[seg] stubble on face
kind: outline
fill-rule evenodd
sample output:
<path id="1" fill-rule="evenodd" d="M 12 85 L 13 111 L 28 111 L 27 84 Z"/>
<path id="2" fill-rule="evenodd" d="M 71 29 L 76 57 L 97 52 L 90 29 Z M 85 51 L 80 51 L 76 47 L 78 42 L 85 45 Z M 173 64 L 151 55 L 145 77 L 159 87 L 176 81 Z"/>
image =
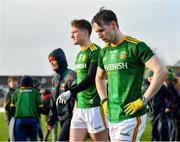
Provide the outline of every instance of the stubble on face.
<path id="1" fill-rule="evenodd" d="M 113 32 L 114 32 L 111 25 L 104 25 L 106 24 L 98 25 L 97 23 L 93 23 L 93 28 L 98 35 L 101 40 L 107 44 L 111 44 L 113 42 L 114 36 Z"/>

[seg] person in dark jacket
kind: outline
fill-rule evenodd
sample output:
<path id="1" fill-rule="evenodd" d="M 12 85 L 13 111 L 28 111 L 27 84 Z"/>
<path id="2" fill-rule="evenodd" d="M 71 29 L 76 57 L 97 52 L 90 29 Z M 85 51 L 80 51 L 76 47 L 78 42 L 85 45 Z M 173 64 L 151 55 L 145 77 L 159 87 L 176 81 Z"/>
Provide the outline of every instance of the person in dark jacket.
<path id="1" fill-rule="evenodd" d="M 170 132 L 170 138 L 171 136 L 170 140 L 173 141 L 180 141 L 180 91 L 176 86 L 177 81 L 178 81 L 174 73 L 169 69 L 169 73 L 168 78 L 166 81 L 166 84 L 169 89 L 170 89 L 173 94 L 173 103 L 172 114 L 169 116 L 170 120 L 170 124 L 172 124 L 172 128 Z"/>
<path id="2" fill-rule="evenodd" d="M 56 100 L 60 94 L 68 90 L 73 86 L 76 85 L 76 72 L 72 70 L 67 68 L 68 66 L 67 62 L 66 57 L 62 49 L 59 48 L 54 50 L 49 54 L 48 59 L 52 69 L 55 73 L 55 74 L 52 80 L 52 89 L 51 93 L 52 93 L 51 101 L 51 105 L 48 123 L 48 129 L 51 130 L 56 122 L 57 121 L 59 120 L 60 121 L 61 129 L 61 133 L 59 137 L 59 141 L 68 141 L 69 139 L 70 121 L 71 123 L 72 113 L 75 101 L 75 98 L 72 96 L 67 103 L 68 104 L 58 104 L 60 105 L 56 106 Z"/>
<path id="3" fill-rule="evenodd" d="M 13 95 L 13 93 L 17 87 L 18 85 L 18 78 L 15 76 L 12 76 L 8 77 L 8 90 L 5 94 L 4 98 L 4 102 L 5 116 L 9 126 L 10 128 L 12 124 L 10 126 L 10 121 L 12 117 L 12 114 L 10 110 L 11 99 Z M 12 132 L 12 136 L 9 131 L 9 136 L 8 140 L 12 140 L 14 136 Z M 12 127 L 11 129 L 13 129 Z"/>
<path id="4" fill-rule="evenodd" d="M 148 105 L 151 110 L 149 116 L 150 116 L 150 120 L 152 127 L 152 136 L 151 140 L 154 141 L 169 141 L 169 133 L 168 118 L 168 114 L 169 114 L 172 107 L 173 99 L 173 95 L 171 91 L 164 85 L 163 84 L 159 90 L 150 101 Z M 147 86 L 147 88 L 150 84 L 152 79 L 153 73 L 151 70 L 147 70 L 146 72 L 145 79 L 145 86 Z"/>
<path id="5" fill-rule="evenodd" d="M 8 125 L 11 119 L 12 115 L 10 111 L 10 108 L 11 98 L 13 94 L 13 93 L 15 90 L 18 84 L 18 78 L 14 76 L 12 76 L 8 78 L 8 90 L 5 94 L 4 101 L 4 105 L 6 118 L 8 122 Z"/>

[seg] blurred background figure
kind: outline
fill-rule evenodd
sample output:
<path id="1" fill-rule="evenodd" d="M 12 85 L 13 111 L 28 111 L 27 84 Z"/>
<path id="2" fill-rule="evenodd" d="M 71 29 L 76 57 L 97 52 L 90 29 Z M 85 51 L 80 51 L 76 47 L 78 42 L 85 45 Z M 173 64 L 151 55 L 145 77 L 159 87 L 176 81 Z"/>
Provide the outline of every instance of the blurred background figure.
<path id="1" fill-rule="evenodd" d="M 50 105 L 51 95 L 52 97 L 51 92 L 49 89 L 42 89 L 41 92 L 41 97 L 43 102 L 44 108 L 45 121 L 47 125 L 47 121 L 49 117 Z M 49 137 L 50 132 L 47 128 L 44 136 L 43 139 L 43 141 L 47 141 L 48 139 L 48 135 Z"/>
<path id="2" fill-rule="evenodd" d="M 173 109 L 172 107 L 171 112 L 169 116 L 169 123 L 170 129 L 169 134 L 170 132 L 170 140 L 173 141 L 180 141 L 180 93 L 177 83 L 178 85 L 178 81 L 175 75 L 171 69 L 167 69 L 169 70 L 168 79 L 166 81 L 166 85 L 168 89 L 172 92 L 173 96 Z"/>
<path id="3" fill-rule="evenodd" d="M 5 92 L 4 101 L 5 116 L 5 117 L 8 123 L 8 126 L 12 117 L 12 112 L 11 114 L 10 108 L 11 100 L 13 93 L 17 87 L 18 85 L 18 78 L 15 76 L 11 76 L 9 77 L 7 83 L 8 81 L 8 89 L 6 93 Z M 10 140 L 10 138 L 7 139 Z"/>
<path id="4" fill-rule="evenodd" d="M 30 140 L 31 141 L 37 141 L 37 137 L 39 126 L 39 114 L 42 110 L 43 109 L 43 105 L 39 92 L 34 88 L 33 87 L 33 81 L 31 77 L 29 76 L 24 76 L 21 78 L 20 85 L 21 85 L 19 89 L 16 89 L 14 93 L 13 94 L 11 103 L 10 108 L 11 106 L 11 111 L 13 115 L 15 118 L 15 124 L 14 129 L 15 137 L 15 141 L 26 141 L 28 137 Z"/>
<path id="5" fill-rule="evenodd" d="M 33 78 L 33 86 L 39 93 L 39 95 L 41 95 L 40 92 L 42 88 L 40 87 L 42 87 L 41 84 L 40 80 Z M 43 135 L 42 126 L 41 119 L 41 115 L 39 112 L 39 124 L 38 135 L 41 141 L 43 141 Z M 43 111 L 43 113 L 44 113 L 44 112 Z"/>
<path id="6" fill-rule="evenodd" d="M 169 133 L 168 116 L 171 111 L 173 103 L 173 95 L 171 91 L 164 85 L 163 84 L 159 90 L 150 101 L 148 104 L 150 120 L 152 127 L 152 136 L 151 140 L 154 141 L 168 141 L 170 140 Z M 145 74 L 145 80 L 143 86 L 144 86 L 143 91 L 143 92 L 147 89 L 150 84 L 152 80 L 153 73 L 152 71 L 148 69 Z"/>

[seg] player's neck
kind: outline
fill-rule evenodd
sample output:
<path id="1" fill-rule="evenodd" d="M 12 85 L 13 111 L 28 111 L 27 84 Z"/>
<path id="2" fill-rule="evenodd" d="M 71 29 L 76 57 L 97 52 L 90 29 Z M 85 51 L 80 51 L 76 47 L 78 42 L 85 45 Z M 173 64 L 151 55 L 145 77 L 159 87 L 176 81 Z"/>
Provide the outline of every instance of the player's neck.
<path id="1" fill-rule="evenodd" d="M 115 34 L 115 38 L 113 44 L 117 44 L 124 36 L 120 30 L 117 30 Z"/>
<path id="2" fill-rule="evenodd" d="M 80 44 L 81 49 L 82 49 L 86 48 L 91 44 L 93 43 L 89 40 L 91 39 L 89 39 L 85 41 Z"/>

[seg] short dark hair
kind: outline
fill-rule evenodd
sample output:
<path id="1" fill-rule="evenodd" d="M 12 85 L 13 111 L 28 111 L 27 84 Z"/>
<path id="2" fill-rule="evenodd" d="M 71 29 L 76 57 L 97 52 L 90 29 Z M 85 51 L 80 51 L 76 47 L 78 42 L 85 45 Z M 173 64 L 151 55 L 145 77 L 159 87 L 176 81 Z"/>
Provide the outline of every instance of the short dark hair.
<path id="1" fill-rule="evenodd" d="M 88 21 L 84 19 L 76 20 L 77 19 L 71 21 L 71 26 L 81 29 L 84 29 L 88 31 L 89 32 L 89 36 L 90 36 L 92 31 L 92 27 L 89 21 Z"/>
<path id="2" fill-rule="evenodd" d="M 115 13 L 111 10 L 108 10 L 103 7 L 100 8 L 100 9 L 93 18 L 91 23 L 94 24 L 92 23 L 96 23 L 101 26 L 104 24 L 108 25 L 113 21 L 115 21 L 117 25 L 117 27 L 119 27 L 117 17 Z"/>
<path id="3" fill-rule="evenodd" d="M 24 87 L 33 87 L 33 81 L 31 77 L 29 76 L 22 76 L 20 81 L 20 85 Z"/>

